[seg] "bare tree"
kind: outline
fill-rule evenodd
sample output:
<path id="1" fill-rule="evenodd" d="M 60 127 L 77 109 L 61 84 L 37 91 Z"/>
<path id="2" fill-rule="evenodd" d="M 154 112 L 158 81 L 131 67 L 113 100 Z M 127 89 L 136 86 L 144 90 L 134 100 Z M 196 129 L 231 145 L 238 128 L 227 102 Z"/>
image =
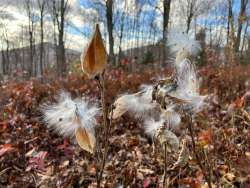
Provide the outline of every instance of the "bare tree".
<path id="1" fill-rule="evenodd" d="M 248 19 L 245 18 L 247 18 L 246 14 L 246 10 L 248 2 L 248 0 L 241 0 L 240 12 L 238 18 L 238 25 L 236 38 L 235 47 L 235 51 L 238 52 L 239 50 L 241 38 L 242 30 L 244 22 Z"/>
<path id="2" fill-rule="evenodd" d="M 46 1 L 44 0 L 38 0 L 38 5 L 40 13 L 40 65 L 39 63 L 40 67 L 39 66 L 40 70 L 41 75 L 43 72 L 43 67 L 44 69 L 43 65 L 44 47 L 44 21 L 45 9 Z"/>
<path id="3" fill-rule="evenodd" d="M 109 40 L 109 59 L 113 65 L 115 61 L 114 56 L 114 46 L 113 29 L 113 0 L 106 0 L 106 13 L 107 25 Z"/>
<path id="4" fill-rule="evenodd" d="M 167 41 L 166 42 L 167 38 L 167 34 L 169 19 L 170 12 L 171 0 L 164 0 L 163 3 L 163 11 L 164 9 L 163 14 L 163 64 L 166 58 L 166 50 L 165 46 Z"/>
<path id="5" fill-rule="evenodd" d="M 122 54 L 122 42 L 124 34 L 124 30 L 125 18 L 125 11 L 123 11 L 121 15 L 120 21 L 120 25 L 119 40 L 119 45 L 118 60 L 118 64 L 120 63 Z M 124 10 L 127 10 L 127 0 L 125 0 L 124 6 Z"/>
<path id="6" fill-rule="evenodd" d="M 245 26 L 243 38 L 243 42 L 240 53 L 242 54 L 240 55 L 242 55 L 246 42 L 247 35 L 247 31 L 249 26 L 249 20 L 247 20 L 246 26 Z"/>
<path id="7" fill-rule="evenodd" d="M 69 7 L 68 0 L 53 0 L 52 3 L 53 8 L 53 12 L 52 17 L 53 15 L 54 24 L 56 25 L 58 32 L 58 42 L 56 41 L 54 42 L 57 42 L 56 49 L 57 63 L 57 67 L 58 75 L 63 75 L 66 71 L 66 61 L 65 52 L 64 35 L 65 21 L 65 17 L 67 13 Z"/>
<path id="8" fill-rule="evenodd" d="M 225 50 L 227 61 L 230 65 L 231 64 L 235 62 L 235 46 L 236 42 L 235 31 L 235 24 L 234 20 L 233 5 L 233 0 L 228 0 L 228 20 L 227 41 L 227 45 L 225 49 L 226 51 Z"/>
<path id="9" fill-rule="evenodd" d="M 186 26 L 187 24 L 186 33 L 187 33 L 189 32 L 191 23 L 194 16 L 194 10 L 196 2 L 196 0 L 188 0 L 187 3 L 188 1 L 187 11 L 187 15 Z"/>
<path id="10" fill-rule="evenodd" d="M 29 42 L 29 46 L 30 50 L 29 55 L 29 61 L 28 70 L 29 76 L 33 76 L 36 75 L 36 65 L 35 67 L 33 63 L 34 53 L 34 18 L 32 1 L 30 0 L 25 0 L 25 7 L 28 18 L 28 24 Z"/>
<path id="11" fill-rule="evenodd" d="M 2 36 L 2 40 L 5 44 L 5 47 L 3 46 L 4 44 L 2 44 L 2 70 L 3 74 L 7 74 L 10 73 L 11 69 L 10 64 L 10 41 L 8 35 L 8 33 L 5 28 Z"/>
<path id="12" fill-rule="evenodd" d="M 247 38 L 248 48 L 247 49 L 248 55 L 249 57 L 250 51 L 250 37 Z"/>
<path id="13" fill-rule="evenodd" d="M 217 3 L 216 0 L 208 0 L 204 1 L 196 0 L 179 0 L 178 2 L 178 6 L 180 6 L 180 15 L 185 19 L 186 29 L 186 33 L 188 33 L 191 27 L 191 22 L 192 24 L 193 19 L 195 19 L 199 16 L 204 14 L 208 12 L 211 6 L 211 5 L 215 5 Z"/>

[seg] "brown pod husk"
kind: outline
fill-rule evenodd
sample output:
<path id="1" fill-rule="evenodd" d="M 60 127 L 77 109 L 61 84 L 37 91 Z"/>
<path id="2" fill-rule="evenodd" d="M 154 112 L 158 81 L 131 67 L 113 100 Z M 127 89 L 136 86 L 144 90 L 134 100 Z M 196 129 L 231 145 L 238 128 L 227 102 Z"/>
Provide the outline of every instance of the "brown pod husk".
<path id="1" fill-rule="evenodd" d="M 96 26 L 96 28 L 94 34 L 84 54 L 81 58 L 81 63 L 83 72 L 87 74 L 88 76 L 92 78 L 98 75 L 99 74 L 103 73 L 107 63 L 107 55 L 106 50 L 104 45 L 99 27 L 98 23 Z"/>

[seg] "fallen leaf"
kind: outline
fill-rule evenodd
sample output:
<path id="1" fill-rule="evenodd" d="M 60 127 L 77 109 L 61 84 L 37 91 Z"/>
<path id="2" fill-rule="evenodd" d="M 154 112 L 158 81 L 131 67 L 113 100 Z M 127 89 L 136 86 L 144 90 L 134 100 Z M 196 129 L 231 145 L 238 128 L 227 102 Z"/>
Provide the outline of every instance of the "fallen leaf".
<path id="1" fill-rule="evenodd" d="M 246 157 L 250 160 L 250 152 L 245 152 Z"/>
<path id="2" fill-rule="evenodd" d="M 238 98 L 234 101 L 235 107 L 240 108 L 242 108 L 244 103 L 244 97 L 240 97 Z"/>
<path id="3" fill-rule="evenodd" d="M 69 164 L 69 160 L 67 160 L 63 162 L 59 167 L 60 168 L 64 168 L 68 166 Z"/>
<path id="4" fill-rule="evenodd" d="M 237 177 L 232 173 L 228 173 L 224 175 L 226 176 L 225 177 L 231 182 Z"/>
<path id="5" fill-rule="evenodd" d="M 146 175 L 150 175 L 155 173 L 153 170 L 149 169 L 145 169 L 139 168 L 137 171 L 142 173 Z"/>
<path id="6" fill-rule="evenodd" d="M 205 146 L 211 144 L 213 135 L 212 130 L 213 129 L 209 129 L 204 131 L 203 131 L 199 133 L 198 138 L 199 143 L 203 146 Z"/>
<path id="7" fill-rule="evenodd" d="M 25 157 L 32 157 L 33 155 L 36 151 L 35 152 L 36 148 L 34 148 L 32 149 L 25 154 Z"/>
<path id="8" fill-rule="evenodd" d="M 143 188 L 148 188 L 150 186 L 151 182 L 150 178 L 146 178 L 143 182 Z"/>
<path id="9" fill-rule="evenodd" d="M 0 157 L 4 155 L 4 154 L 13 150 L 14 149 L 11 144 L 4 144 L 6 145 L 2 145 L 0 151 Z"/>
<path id="10" fill-rule="evenodd" d="M 44 161 L 48 153 L 47 151 L 41 151 L 37 153 L 31 158 L 30 157 L 28 164 L 29 162 L 28 168 L 27 166 L 26 171 L 28 171 L 32 169 L 36 169 L 40 171 L 45 171 L 46 169 L 45 170 L 45 165 Z"/>

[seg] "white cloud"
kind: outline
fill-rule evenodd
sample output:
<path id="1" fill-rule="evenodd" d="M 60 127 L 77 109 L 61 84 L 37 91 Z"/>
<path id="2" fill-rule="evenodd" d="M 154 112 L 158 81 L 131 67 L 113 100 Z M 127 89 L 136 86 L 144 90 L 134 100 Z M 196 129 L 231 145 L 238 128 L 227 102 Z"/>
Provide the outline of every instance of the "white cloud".
<path id="1" fill-rule="evenodd" d="M 117 0 L 117 2 L 115 4 L 114 10 L 120 11 L 125 13 L 126 15 L 131 16 L 136 16 L 136 14 L 138 11 L 138 10 L 142 9 L 142 7 L 140 3 L 136 3 L 138 2 L 135 0 Z"/>
<path id="2" fill-rule="evenodd" d="M 65 47 L 71 49 L 81 52 L 84 50 L 88 43 L 88 38 L 85 37 L 81 35 L 77 35 L 69 33 L 67 33 L 66 36 L 66 40 Z"/>
<path id="3" fill-rule="evenodd" d="M 11 15 L 7 17 L 1 14 L 0 25 L 1 23 L 0 32 L 0 46 L 5 48 L 6 44 L 3 36 L 7 33 L 8 40 L 13 41 L 16 47 L 19 47 L 21 42 L 19 41 L 23 31 L 24 35 L 25 33 L 25 38 L 22 44 L 24 46 L 28 45 L 28 35 L 26 34 L 28 26 L 28 19 L 24 4 L 23 5 L 24 0 L 17 0 L 19 1 L 11 0 L 1 0 L 0 10 L 4 10 L 4 14 Z M 68 13 L 66 17 L 66 21 L 71 23 L 80 30 L 85 26 L 94 23 L 97 17 L 97 12 L 93 9 L 90 8 L 86 9 L 82 8 L 79 3 L 79 0 L 69 0 L 69 9 Z M 68 48 L 71 48 L 79 51 L 82 50 L 83 46 L 86 45 L 87 38 L 80 34 L 72 34 L 71 29 L 65 29 L 65 43 Z M 53 24 L 51 20 L 46 18 L 44 23 L 45 41 L 53 43 Z M 39 23 L 39 19 L 35 24 L 35 31 L 36 43 L 39 43 L 40 39 L 39 30 L 40 30 Z M 39 10 L 37 6 L 33 6 L 33 10 L 36 15 L 39 15 Z M 47 13 L 48 17 L 49 15 L 48 11 Z"/>

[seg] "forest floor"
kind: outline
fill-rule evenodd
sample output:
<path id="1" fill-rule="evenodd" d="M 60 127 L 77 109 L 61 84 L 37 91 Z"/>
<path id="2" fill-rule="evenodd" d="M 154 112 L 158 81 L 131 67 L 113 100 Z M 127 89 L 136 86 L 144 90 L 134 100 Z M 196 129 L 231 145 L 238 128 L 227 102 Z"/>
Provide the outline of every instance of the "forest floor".
<path id="1" fill-rule="evenodd" d="M 96 82 L 80 75 L 70 75 L 62 79 L 53 79 L 53 77 L 45 76 L 41 79 L 31 79 L 27 81 L 10 81 L 0 84 L 0 187 L 95 187 L 96 164 L 92 156 L 83 150 L 73 141 L 61 137 L 47 129 L 42 119 L 40 108 L 42 104 L 55 101 L 55 96 L 62 90 L 70 92 L 73 97 L 85 95 L 96 99 L 100 98 L 99 91 Z M 209 164 L 208 170 L 212 173 L 211 179 L 212 185 L 216 187 L 237 187 L 250 188 L 250 111 L 249 107 L 250 89 L 250 66 L 237 66 L 233 68 L 211 68 L 205 67 L 199 70 L 199 75 L 202 79 L 201 93 L 208 96 L 208 104 L 204 110 L 198 114 L 193 125 L 196 143 L 199 150 L 204 153 Z M 141 122 L 132 118 L 128 113 L 113 122 L 109 139 L 109 153 L 104 172 L 103 187 L 133 187 L 138 188 L 159 187 L 164 170 L 164 162 L 161 155 L 154 155 L 151 141 L 144 133 Z M 107 77 L 107 100 L 110 105 L 119 94 L 138 91 L 140 85 L 153 83 L 160 77 L 168 75 L 167 71 L 156 72 L 152 70 L 144 70 L 144 72 L 131 74 L 115 69 L 108 72 Z M 172 174 L 170 178 L 174 187 L 207 187 L 204 176 L 195 159 L 193 153 L 190 153 L 188 165 L 184 168 Z"/>

